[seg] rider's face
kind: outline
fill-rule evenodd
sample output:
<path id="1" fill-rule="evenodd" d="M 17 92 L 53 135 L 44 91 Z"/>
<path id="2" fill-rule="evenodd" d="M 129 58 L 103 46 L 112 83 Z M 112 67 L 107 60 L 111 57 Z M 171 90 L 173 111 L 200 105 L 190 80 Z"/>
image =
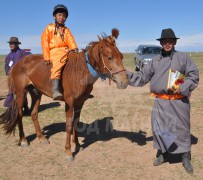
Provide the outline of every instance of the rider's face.
<path id="1" fill-rule="evenodd" d="M 61 12 L 57 13 L 54 17 L 58 24 L 64 24 L 66 20 L 66 13 L 64 12 Z"/>

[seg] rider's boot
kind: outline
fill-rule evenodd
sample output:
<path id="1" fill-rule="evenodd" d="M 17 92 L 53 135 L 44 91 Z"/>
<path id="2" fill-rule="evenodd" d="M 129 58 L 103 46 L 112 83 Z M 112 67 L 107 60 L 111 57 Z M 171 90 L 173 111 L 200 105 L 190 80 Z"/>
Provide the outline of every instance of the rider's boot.
<path id="1" fill-rule="evenodd" d="M 63 96 L 59 91 L 59 81 L 61 80 L 57 79 L 53 79 L 52 82 L 53 97 L 53 100 L 60 100 L 64 97 Z"/>

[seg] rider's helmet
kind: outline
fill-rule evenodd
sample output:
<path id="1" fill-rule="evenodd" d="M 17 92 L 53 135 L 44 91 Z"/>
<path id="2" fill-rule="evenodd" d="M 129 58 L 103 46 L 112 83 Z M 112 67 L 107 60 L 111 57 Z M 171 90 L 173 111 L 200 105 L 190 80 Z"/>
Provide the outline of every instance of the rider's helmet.
<path id="1" fill-rule="evenodd" d="M 66 14 L 66 19 L 68 16 L 68 11 L 67 7 L 61 4 L 59 4 L 55 6 L 53 10 L 53 15 L 54 17 L 57 13 L 61 12 L 65 12 Z"/>

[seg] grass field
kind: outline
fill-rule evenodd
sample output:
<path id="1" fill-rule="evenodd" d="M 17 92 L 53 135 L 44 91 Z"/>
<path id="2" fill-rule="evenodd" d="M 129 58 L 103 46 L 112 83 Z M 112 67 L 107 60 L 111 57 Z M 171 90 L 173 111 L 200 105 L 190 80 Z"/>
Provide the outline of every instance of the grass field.
<path id="1" fill-rule="evenodd" d="M 183 168 L 181 162 L 171 163 L 168 162 L 158 167 L 154 167 L 152 163 L 156 153 L 153 146 L 150 118 L 153 99 L 149 95 L 149 84 L 144 87 L 136 88 L 128 86 L 125 90 L 119 90 L 113 83 L 110 87 L 107 81 L 98 80 L 94 85 L 92 93 L 94 97 L 86 101 L 82 111 L 80 120 L 82 125 L 86 128 L 81 132 L 79 138 L 80 143 L 86 146 L 84 150 L 76 154 L 74 162 L 69 163 L 65 162 L 64 157 L 65 156 L 64 149 L 66 133 L 65 130 L 65 122 L 64 103 L 54 101 L 50 98 L 43 96 L 39 111 L 39 120 L 41 128 L 43 128 L 45 134 L 49 139 L 51 143 L 48 145 L 41 145 L 36 137 L 34 126 L 30 116 L 25 116 L 23 119 L 25 134 L 30 143 L 29 148 L 23 148 L 16 146 L 18 139 L 18 127 L 16 130 L 16 135 L 8 137 L 4 135 L 3 131 L 0 126 L 0 179 L 99 179 L 195 179 L 203 179 L 203 150 L 203 137 L 202 133 L 203 127 L 203 113 L 202 109 L 203 105 L 203 97 L 202 92 L 203 90 L 202 81 L 192 95 L 191 100 L 191 133 L 193 138 L 192 147 L 192 160 L 195 171 L 193 175 L 187 174 Z M 126 69 L 134 71 L 134 53 L 124 54 L 123 62 Z M 191 53 L 191 57 L 197 65 L 201 74 L 203 71 L 203 53 Z M 5 56 L 0 56 L 0 93 L 3 81 L 5 84 L 4 62 Z M 0 100 L 0 115 L 7 109 L 2 106 L 4 100 Z"/>
<path id="2" fill-rule="evenodd" d="M 123 62 L 125 68 L 129 70 L 133 71 L 135 70 L 134 63 L 134 53 L 124 53 L 124 57 Z M 197 53 L 193 52 L 195 53 L 188 53 L 189 57 L 190 55 L 191 57 L 197 65 L 200 71 L 200 73 L 203 72 L 203 52 L 199 53 Z M 4 70 L 4 67 L 5 55 L 0 55 L 0 80 L 6 78 Z M 0 108 L 0 113 L 6 109 L 2 107 L 1 107 Z M 57 111 L 59 107 L 55 107 L 57 108 L 53 108 L 52 111 Z M 93 103 L 93 104 L 90 105 L 96 107 L 96 106 L 97 105 Z M 47 112 L 47 114 L 49 114 L 49 110 L 45 112 Z M 97 113 L 100 111 L 98 109 L 98 112 L 94 112 Z"/>
<path id="3" fill-rule="evenodd" d="M 135 70 L 134 63 L 134 53 L 125 53 L 124 56 L 123 63 L 126 69 L 133 71 Z M 202 71 L 203 73 L 203 52 L 201 53 L 193 53 L 189 54 L 189 53 L 187 54 L 192 56 L 191 57 L 197 65 L 201 73 Z M 56 117 L 60 119 L 61 118 L 64 116 L 63 111 L 62 112 L 58 110 L 62 107 L 58 106 L 60 107 L 55 106 L 57 107 L 49 108 L 45 111 L 43 111 L 41 115 L 46 117 L 49 113 L 54 112 L 58 115 Z M 98 115 L 102 112 L 98 109 L 94 107 L 98 107 L 98 103 L 93 101 L 93 102 L 88 105 L 88 108 L 83 110 L 85 115 L 89 114 L 88 109 L 94 109 L 93 113 Z M 5 83 L 6 79 L 6 78 L 4 70 L 4 64 L 5 56 L 0 56 L 0 78 L 5 80 L 4 81 Z M 150 100 L 148 100 L 148 94 L 143 94 L 143 96 L 145 99 L 144 103 L 146 103 L 151 104 L 153 102 Z M 0 107 L 0 113 L 1 113 L 6 110 L 5 109 L 4 107 Z M 134 94 L 129 94 L 129 98 L 131 95 L 133 98 Z M 107 110 L 108 110 L 108 105 L 107 107 L 102 107 Z M 121 109 L 123 108 L 119 106 L 117 108 Z M 25 117 L 25 121 L 27 118 L 28 117 Z M 100 106 L 101 106 L 101 102 L 99 105 Z M 30 122 L 32 121 L 27 121 Z"/>
<path id="4" fill-rule="evenodd" d="M 124 57 L 123 61 L 124 65 L 126 68 L 126 69 L 133 70 L 135 69 L 134 64 L 134 53 L 124 53 Z M 199 68 L 201 73 L 203 70 L 203 52 L 196 53 L 194 52 L 192 53 L 186 53 L 190 56 L 191 54 L 191 57 L 197 65 Z M 5 55 L 0 55 L 0 76 L 5 76 L 4 69 L 4 67 Z"/>

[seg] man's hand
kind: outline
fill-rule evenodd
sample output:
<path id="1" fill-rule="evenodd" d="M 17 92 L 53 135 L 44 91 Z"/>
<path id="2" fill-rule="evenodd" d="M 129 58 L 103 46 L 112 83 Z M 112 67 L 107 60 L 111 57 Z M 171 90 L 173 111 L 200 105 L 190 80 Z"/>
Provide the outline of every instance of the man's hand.
<path id="1" fill-rule="evenodd" d="M 48 67 L 51 63 L 50 60 L 44 60 L 44 61 Z"/>
<path id="2" fill-rule="evenodd" d="M 180 86 L 178 84 L 176 88 L 173 92 L 173 94 L 180 94 Z"/>

